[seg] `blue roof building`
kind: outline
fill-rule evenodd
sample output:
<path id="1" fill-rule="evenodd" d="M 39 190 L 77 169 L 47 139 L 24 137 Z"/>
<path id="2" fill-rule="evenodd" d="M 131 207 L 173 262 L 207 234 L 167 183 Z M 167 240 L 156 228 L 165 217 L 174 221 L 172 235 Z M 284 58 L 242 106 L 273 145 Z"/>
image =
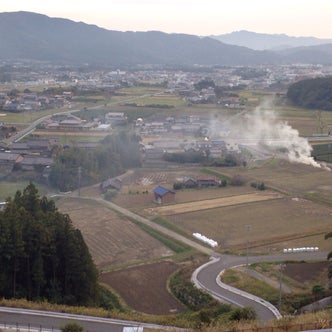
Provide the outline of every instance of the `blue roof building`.
<path id="1" fill-rule="evenodd" d="M 157 186 L 153 191 L 154 195 L 154 201 L 159 204 L 172 203 L 174 203 L 175 199 L 175 192 L 167 188 L 161 186 Z"/>

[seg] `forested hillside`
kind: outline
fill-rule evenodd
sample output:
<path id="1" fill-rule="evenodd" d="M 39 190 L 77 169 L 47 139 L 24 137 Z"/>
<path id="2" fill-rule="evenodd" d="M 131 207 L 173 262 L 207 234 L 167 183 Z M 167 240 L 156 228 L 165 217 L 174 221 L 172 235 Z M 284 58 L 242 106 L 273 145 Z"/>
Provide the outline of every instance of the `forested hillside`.
<path id="1" fill-rule="evenodd" d="M 36 187 L 31 183 L 22 191 L 17 191 L 15 198 L 8 198 L 6 207 L 0 213 L 0 297 L 11 298 L 24 298 L 30 300 L 46 300 L 50 302 L 74 305 L 84 305 L 95 304 L 97 295 L 97 285 L 98 273 L 80 231 L 74 228 L 68 215 L 59 213 L 53 201 L 49 200 L 45 197 L 39 197 Z"/>
<path id="2" fill-rule="evenodd" d="M 288 99 L 294 104 L 298 106 L 306 108 L 332 111 L 332 77 L 326 77 L 324 78 L 308 79 L 297 82 L 290 86 L 288 90 L 287 95 Z"/>

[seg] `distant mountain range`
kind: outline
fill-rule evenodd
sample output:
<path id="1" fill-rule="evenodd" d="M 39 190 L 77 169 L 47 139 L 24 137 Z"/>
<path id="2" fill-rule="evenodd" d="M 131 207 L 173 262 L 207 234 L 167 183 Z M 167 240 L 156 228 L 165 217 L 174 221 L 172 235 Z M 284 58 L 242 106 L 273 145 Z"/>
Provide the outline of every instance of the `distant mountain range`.
<path id="1" fill-rule="evenodd" d="M 25 60 L 42 61 L 60 64 L 82 64 L 87 63 L 93 65 L 118 67 L 144 65 L 188 66 L 199 65 L 219 65 L 223 66 L 238 65 L 281 64 L 298 62 L 332 64 L 332 44 L 288 49 L 283 51 L 272 51 L 254 50 L 244 46 L 230 45 L 210 37 L 202 37 L 185 34 L 169 34 L 157 31 L 141 32 L 124 32 L 108 30 L 92 25 L 60 18 L 51 18 L 44 15 L 28 12 L 6 12 L 0 14 L 0 60 Z"/>
<path id="2" fill-rule="evenodd" d="M 241 46 L 256 50 L 273 50 L 277 51 L 296 47 L 313 46 L 332 43 L 332 39 L 321 39 L 313 37 L 295 37 L 289 36 L 285 34 L 266 34 L 253 32 L 242 30 L 226 34 L 218 35 L 212 35 L 211 37 L 222 42 L 227 44 Z"/>

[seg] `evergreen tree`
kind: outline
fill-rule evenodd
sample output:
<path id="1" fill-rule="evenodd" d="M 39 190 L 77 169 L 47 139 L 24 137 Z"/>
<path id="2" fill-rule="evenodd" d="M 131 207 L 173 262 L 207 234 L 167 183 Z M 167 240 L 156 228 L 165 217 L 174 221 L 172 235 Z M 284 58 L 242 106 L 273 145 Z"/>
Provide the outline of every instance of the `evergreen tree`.
<path id="1" fill-rule="evenodd" d="M 74 228 L 68 215 L 61 214 L 56 208 L 54 202 L 49 200 L 45 197 L 40 198 L 36 188 L 31 182 L 22 192 L 16 192 L 14 199 L 8 198 L 5 209 L 0 213 L 0 296 L 8 298 L 25 298 L 29 300 L 35 300 L 46 299 L 52 302 L 79 305 L 93 304 L 96 299 L 98 273 L 80 231 Z"/>

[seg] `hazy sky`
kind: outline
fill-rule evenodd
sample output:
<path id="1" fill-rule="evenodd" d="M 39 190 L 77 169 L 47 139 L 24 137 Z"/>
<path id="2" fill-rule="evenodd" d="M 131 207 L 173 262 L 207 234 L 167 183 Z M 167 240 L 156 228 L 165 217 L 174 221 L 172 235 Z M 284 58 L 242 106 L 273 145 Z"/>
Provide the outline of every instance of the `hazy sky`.
<path id="1" fill-rule="evenodd" d="M 186 33 L 199 35 L 222 34 L 240 30 L 247 30 L 262 33 L 285 33 L 291 36 L 313 36 L 321 38 L 332 38 L 332 0 L 327 0 L 0 0 L 0 12 L 25 10 L 45 14 L 51 17 L 60 17 L 97 25 L 111 30 L 130 31 L 139 31 L 156 30 L 171 33 Z"/>

